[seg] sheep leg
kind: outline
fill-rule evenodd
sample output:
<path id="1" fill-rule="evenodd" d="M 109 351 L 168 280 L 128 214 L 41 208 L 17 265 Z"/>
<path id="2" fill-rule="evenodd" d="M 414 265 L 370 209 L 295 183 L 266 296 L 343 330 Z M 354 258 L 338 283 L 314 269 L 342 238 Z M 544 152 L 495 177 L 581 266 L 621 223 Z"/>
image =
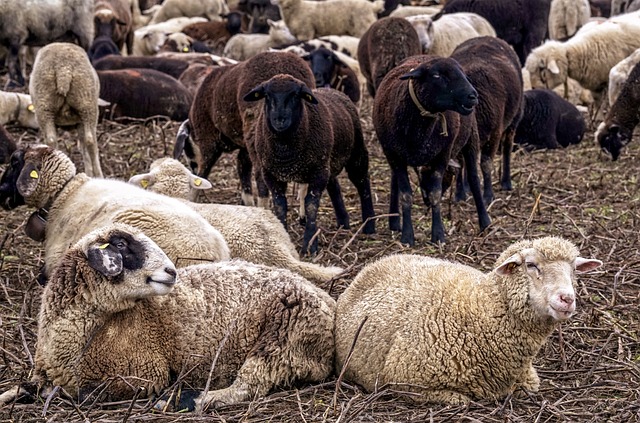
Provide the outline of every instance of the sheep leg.
<path id="1" fill-rule="evenodd" d="M 362 220 L 365 224 L 362 232 L 366 234 L 371 234 L 375 233 L 375 222 L 372 218 L 375 214 L 373 204 L 368 169 L 369 167 L 368 154 L 366 150 L 357 155 L 357 159 L 349 161 L 345 167 L 349 178 L 356 188 L 360 197 Z"/>
<path id="2" fill-rule="evenodd" d="M 327 190 L 329 195 L 335 212 L 337 223 L 338 228 L 350 229 L 349 216 L 344 203 L 342 194 L 341 189 L 336 177 L 333 176 L 329 178 L 327 186 Z M 306 200 L 305 202 L 305 209 L 306 207 Z"/>
<path id="3" fill-rule="evenodd" d="M 281 222 L 286 230 L 287 228 L 287 222 L 286 218 L 287 214 L 287 203 L 286 194 L 287 184 L 286 182 L 278 181 L 268 172 L 263 172 L 263 179 L 270 192 L 271 190 L 274 209 L 274 213 Z"/>
<path id="4" fill-rule="evenodd" d="M 513 146 L 515 134 L 515 128 L 507 128 L 502 147 L 502 166 L 501 185 L 502 189 L 508 191 L 512 190 L 511 173 L 510 168 L 511 154 Z"/>
<path id="5" fill-rule="evenodd" d="M 401 243 L 413 246 L 415 245 L 414 232 L 411 218 L 412 196 L 412 191 L 406 167 L 393 169 L 392 171 L 395 175 L 397 183 L 397 189 L 396 196 L 399 196 L 399 200 L 402 216 L 402 226 Z"/>
<path id="6" fill-rule="evenodd" d="M 318 240 L 316 236 L 310 246 L 310 243 L 317 230 L 317 213 L 319 206 L 320 198 L 325 187 L 327 187 L 328 181 L 329 178 L 318 175 L 317 180 L 309 184 L 308 192 L 305 198 L 305 211 L 306 221 L 302 246 L 302 254 L 308 254 L 313 255 L 317 253 L 318 245 Z"/>
<path id="7" fill-rule="evenodd" d="M 481 155 L 481 159 L 480 163 L 483 180 L 483 198 L 485 205 L 489 205 L 494 199 L 494 195 L 492 187 L 492 173 L 493 163 L 491 155 L 483 153 Z"/>
<path id="8" fill-rule="evenodd" d="M 25 83 L 24 78 L 22 74 L 20 69 L 19 58 L 19 54 L 20 44 L 12 42 L 9 48 L 6 60 L 9 75 L 9 79 L 6 85 L 6 89 L 11 89 L 23 87 Z"/>
<path id="9" fill-rule="evenodd" d="M 462 202 L 466 201 L 469 190 L 469 186 L 466 174 L 466 170 L 464 166 L 457 169 L 456 176 L 456 185 L 455 202 Z M 443 183 L 443 193 L 448 189 L 448 184 Z"/>
<path id="10" fill-rule="evenodd" d="M 398 180 L 396 173 L 392 169 L 391 182 L 390 192 L 389 221 L 389 229 L 392 231 L 401 231 L 399 209 Z"/>
<path id="11" fill-rule="evenodd" d="M 441 212 L 442 184 L 445 167 L 444 163 L 439 163 L 438 165 L 430 167 L 429 169 L 423 172 L 423 178 L 421 181 L 421 190 L 425 191 L 431 205 L 432 215 L 432 220 L 431 243 L 444 243 L 445 239 L 444 228 L 442 220 Z"/>
<path id="12" fill-rule="evenodd" d="M 50 147 L 57 148 L 57 129 L 54 122 L 55 118 L 54 114 L 47 111 L 42 110 L 37 118 L 44 138 L 44 142 Z"/>
<path id="13" fill-rule="evenodd" d="M 242 191 L 242 204 L 249 206 L 255 205 L 254 201 L 252 187 L 252 163 L 249 157 L 248 149 L 240 148 L 237 157 L 237 171 L 239 179 L 241 183 Z M 257 179 L 261 177 L 260 173 L 256 173 L 256 182 L 259 183 Z"/>
<path id="14" fill-rule="evenodd" d="M 475 148 L 467 145 L 463 150 L 465 165 L 467 172 L 467 176 L 476 207 L 479 220 L 480 231 L 482 231 L 491 224 L 481 191 L 476 159 L 477 159 Z"/>
<path id="15" fill-rule="evenodd" d="M 97 141 L 95 130 L 98 121 L 93 122 L 84 117 L 83 116 L 82 122 L 79 126 L 78 148 L 82 155 L 86 172 L 89 176 L 102 178 L 103 174 L 100 163 Z"/>
<path id="16" fill-rule="evenodd" d="M 538 392 L 540 384 L 540 380 L 536 370 L 531 363 L 526 367 L 523 373 L 521 380 L 518 384 L 517 387 L 523 388 L 530 392 Z"/>

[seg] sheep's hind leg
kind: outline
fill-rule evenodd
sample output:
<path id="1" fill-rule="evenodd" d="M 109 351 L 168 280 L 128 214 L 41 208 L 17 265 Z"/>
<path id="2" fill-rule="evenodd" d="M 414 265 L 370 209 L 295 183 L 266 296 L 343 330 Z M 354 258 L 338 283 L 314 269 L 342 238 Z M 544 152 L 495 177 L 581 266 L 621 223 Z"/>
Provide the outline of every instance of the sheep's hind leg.
<path id="1" fill-rule="evenodd" d="M 350 229 L 349 216 L 344 203 L 342 195 L 340 186 L 335 176 L 329 178 L 327 186 L 327 191 L 331 200 L 336 216 L 338 228 Z"/>

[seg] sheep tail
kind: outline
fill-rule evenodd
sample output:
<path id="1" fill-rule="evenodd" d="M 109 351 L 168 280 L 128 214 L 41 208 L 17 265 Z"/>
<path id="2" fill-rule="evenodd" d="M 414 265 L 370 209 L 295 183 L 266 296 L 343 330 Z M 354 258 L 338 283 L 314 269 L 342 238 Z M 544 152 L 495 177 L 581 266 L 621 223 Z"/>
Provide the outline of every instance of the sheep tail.
<path id="1" fill-rule="evenodd" d="M 56 72 L 56 84 L 57 94 L 62 95 L 60 96 L 65 96 L 69 93 L 73 77 L 72 73 L 68 71 L 63 71 L 61 72 Z"/>
<path id="2" fill-rule="evenodd" d="M 287 264 L 287 268 L 314 282 L 327 282 L 344 271 L 342 268 L 330 266 L 326 267 L 312 263 L 298 260 Z"/>
<path id="3" fill-rule="evenodd" d="M 185 147 L 186 141 L 190 136 L 191 128 L 189 118 L 180 125 L 177 135 L 175 145 L 174 144 L 173 157 L 174 159 L 179 160 L 179 159 L 183 152 Z"/>

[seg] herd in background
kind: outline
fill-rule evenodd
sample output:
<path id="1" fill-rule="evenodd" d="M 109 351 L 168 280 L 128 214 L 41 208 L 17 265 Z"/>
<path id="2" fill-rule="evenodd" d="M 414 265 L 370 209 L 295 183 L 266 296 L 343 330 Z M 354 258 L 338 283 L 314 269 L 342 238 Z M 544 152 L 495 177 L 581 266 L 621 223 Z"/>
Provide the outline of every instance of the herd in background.
<path id="1" fill-rule="evenodd" d="M 515 244 L 500 256 L 493 271 L 486 275 L 465 266 L 424 257 L 395 256 L 367 265 L 337 302 L 306 280 L 323 284 L 343 271 L 303 262 L 287 233 L 287 183 L 301 183 L 301 213 L 305 226 L 301 253 L 317 252 L 317 216 L 320 199 L 326 188 L 340 226 L 349 228 L 350 222 L 337 177 L 344 169 L 359 194 L 364 235 L 375 232 L 368 153 L 358 113 L 364 94 L 373 97 L 373 125 L 391 171 L 389 228 L 401 232 L 401 243 L 414 245 L 409 167 L 418 171 L 423 202 L 432 212 L 431 242 L 446 241 L 440 206 L 444 192 L 454 183 L 458 200 L 471 190 L 481 231 L 492 223 L 486 208 L 493 200 L 492 176 L 494 156 L 502 154 L 501 188 L 511 190 L 510 157 L 514 143 L 530 148 L 559 148 L 580 142 L 588 126 L 577 104 L 589 106 L 595 119 L 609 109 L 596 134 L 596 142 L 616 160 L 639 122 L 640 84 L 640 1 L 536 0 L 449 0 L 440 4 L 403 4 L 399 1 L 335 0 L 240 0 L 166 0 L 156 6 L 137 0 L 56 0 L 41 4 L 0 0 L 0 48 L 8 74 L 7 91 L 0 92 L 0 162 L 9 162 L 0 182 L 0 203 L 5 210 L 27 205 L 36 209 L 24 227 L 31 238 L 44 242 L 45 262 L 40 281 L 45 286 L 34 379 L 40 387 L 60 385 L 85 397 L 105 379 L 121 375 L 147 380 L 146 395 L 159 394 L 196 355 L 206 364 L 190 377 L 201 387 L 214 351 L 207 346 L 223 344 L 213 392 L 186 394 L 179 408 L 197 409 L 248 400 L 277 386 L 324 379 L 343 364 L 367 311 L 377 303 L 376 324 L 366 325 L 346 377 L 370 390 L 383 381 L 425 386 L 425 400 L 455 404 L 503 397 L 519 386 L 536 392 L 540 382 L 531 363 L 554 326 L 575 312 L 574 273 L 595 269 L 603 263 L 580 257 L 574 245 L 557 237 Z M 181 122 L 172 157 L 155 162 L 148 174 L 133 176 L 129 182 L 102 178 L 96 134 L 98 119 L 147 119 L 158 115 Z M 243 206 L 193 203 L 196 191 L 212 186 L 205 179 L 222 154 L 236 151 Z M 453 289 L 468 292 L 468 304 L 450 312 L 445 322 L 430 313 L 413 319 L 414 297 L 424 295 L 420 308 L 438 305 L 450 292 L 435 285 L 444 274 Z M 78 173 L 71 159 L 56 149 L 57 126 L 77 125 L 85 173 Z M 8 122 L 40 129 L 46 146 L 17 146 L 3 126 Z M 114 304 L 108 309 L 81 303 L 71 308 L 68 299 L 96 289 Z M 161 306 L 186 316 L 157 329 L 139 324 L 140 315 L 153 321 Z M 477 344 L 450 344 L 443 328 L 476 336 Z M 116 382 L 108 393 L 114 398 L 131 398 L 135 392 Z M 74 274 L 82 274 L 85 285 L 58 298 Z M 78 321 L 91 322 L 69 342 L 64 327 Z M 136 349 L 116 338 L 125 328 L 135 328 Z M 0 406 L 29 390 L 19 387 L 0 396 Z M 83 348 L 93 328 L 106 328 L 89 350 Z M 41 46 L 31 65 L 27 95 L 22 93 L 33 46 Z M 188 326 L 201 328 L 202 339 L 182 339 Z M 132 370 L 120 357 L 153 364 Z M 215 318 L 205 319 L 219 300 L 224 306 Z M 160 349 L 156 331 L 171 333 Z M 417 338 L 424 354 L 410 353 Z M 401 340 L 391 350 L 382 348 L 391 339 Z M 437 360 L 454 353 L 461 362 Z M 213 286 L 213 280 L 230 280 L 228 286 Z M 190 170 L 177 161 L 185 154 Z M 270 194 L 275 213 L 267 211 Z M 484 322 L 466 327 L 461 321 Z M 252 280 L 255 287 L 234 282 Z M 224 329 L 236 325 L 231 337 Z M 217 262 L 192 266 L 201 260 Z"/>

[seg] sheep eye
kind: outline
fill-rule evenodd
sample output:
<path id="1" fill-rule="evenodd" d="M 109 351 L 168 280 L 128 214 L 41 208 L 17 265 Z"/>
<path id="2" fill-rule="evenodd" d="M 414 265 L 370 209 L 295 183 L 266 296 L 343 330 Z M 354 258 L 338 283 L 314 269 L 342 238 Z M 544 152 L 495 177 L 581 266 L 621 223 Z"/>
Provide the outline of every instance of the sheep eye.
<path id="1" fill-rule="evenodd" d="M 434 79 L 438 79 L 442 76 L 439 75 L 441 74 L 436 73 L 432 74 L 432 76 Z"/>
<path id="2" fill-rule="evenodd" d="M 127 245 L 126 242 L 122 241 L 118 241 L 115 245 L 118 249 L 118 250 L 122 250 L 126 249 Z"/>
<path id="3" fill-rule="evenodd" d="M 539 271 L 539 269 L 535 264 L 531 262 L 528 262 L 526 263 L 527 269 Z"/>

